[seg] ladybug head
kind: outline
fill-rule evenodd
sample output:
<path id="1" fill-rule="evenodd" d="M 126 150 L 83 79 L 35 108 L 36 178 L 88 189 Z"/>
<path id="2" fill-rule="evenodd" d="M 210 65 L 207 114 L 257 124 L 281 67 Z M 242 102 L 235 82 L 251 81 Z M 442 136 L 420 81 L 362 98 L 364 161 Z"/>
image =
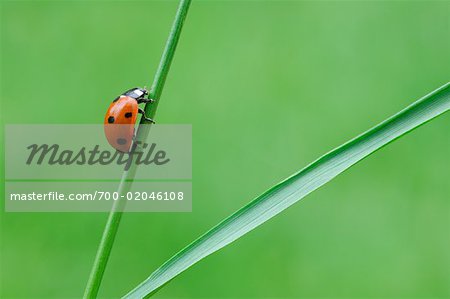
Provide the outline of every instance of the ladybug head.
<path id="1" fill-rule="evenodd" d="M 144 88 L 135 87 L 123 93 L 123 95 L 131 97 L 135 99 L 140 99 L 144 97 L 146 94 L 147 96 L 149 92 Z"/>

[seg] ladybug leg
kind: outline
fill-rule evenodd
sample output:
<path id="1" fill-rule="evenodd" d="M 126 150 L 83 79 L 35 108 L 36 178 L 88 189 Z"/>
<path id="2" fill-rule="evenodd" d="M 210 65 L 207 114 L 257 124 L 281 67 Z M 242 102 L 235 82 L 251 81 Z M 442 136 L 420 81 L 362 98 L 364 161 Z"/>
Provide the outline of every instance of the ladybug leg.
<path id="1" fill-rule="evenodd" d="M 140 109 L 139 107 L 138 112 L 142 114 L 142 117 L 146 120 L 154 124 L 155 122 L 153 119 L 149 118 L 145 115 L 145 111 L 141 108 Z"/>
<path id="2" fill-rule="evenodd" d="M 143 98 L 138 99 L 138 104 L 145 103 L 153 103 L 155 100 L 148 98 L 149 99 L 145 98 L 141 97 Z"/>

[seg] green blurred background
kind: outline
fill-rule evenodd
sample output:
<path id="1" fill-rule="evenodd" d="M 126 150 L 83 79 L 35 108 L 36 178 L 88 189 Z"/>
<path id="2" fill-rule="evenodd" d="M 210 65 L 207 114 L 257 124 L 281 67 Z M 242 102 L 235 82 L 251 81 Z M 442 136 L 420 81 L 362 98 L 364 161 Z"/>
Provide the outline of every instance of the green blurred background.
<path id="1" fill-rule="evenodd" d="M 128 292 L 175 252 L 266 189 L 304 166 L 322 154 L 367 129 L 449 80 L 449 32 L 450 1 L 311 2 L 307 1 L 197 1 L 192 4 L 156 118 L 159 123 L 187 123 L 193 125 L 193 213 L 131 213 L 124 215 L 100 292 L 102 298 L 115 298 Z M 450 116 L 444 115 L 380 151 L 253 232 L 198 264 L 173 281 L 156 295 L 160 298 L 250 298 L 273 297 L 316 298 L 450 298 L 450 188 L 449 184 Z M 100 123 L 111 100 L 126 88 L 151 84 L 177 5 L 176 1 L 2 1 L 1 6 L 1 109 L 2 123 Z M 70 298 L 82 295 L 106 219 L 107 213 L 2 213 L 1 274 L 1 298 Z"/>

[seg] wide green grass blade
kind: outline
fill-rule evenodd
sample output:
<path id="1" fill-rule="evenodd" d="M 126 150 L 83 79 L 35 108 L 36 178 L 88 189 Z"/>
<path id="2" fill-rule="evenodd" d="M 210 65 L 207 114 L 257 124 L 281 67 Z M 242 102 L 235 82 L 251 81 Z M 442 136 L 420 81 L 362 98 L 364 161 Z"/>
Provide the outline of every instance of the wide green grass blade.
<path id="1" fill-rule="evenodd" d="M 136 298 L 149 297 L 165 284 L 195 263 L 232 242 L 260 225 L 328 182 L 341 173 L 380 148 L 450 109 L 450 83 L 447 84 L 427 95 L 393 116 L 371 129 L 321 157 L 303 169 L 267 191 L 223 221 L 175 255 L 149 276 L 146 280 L 125 296 L 125 298 Z"/>

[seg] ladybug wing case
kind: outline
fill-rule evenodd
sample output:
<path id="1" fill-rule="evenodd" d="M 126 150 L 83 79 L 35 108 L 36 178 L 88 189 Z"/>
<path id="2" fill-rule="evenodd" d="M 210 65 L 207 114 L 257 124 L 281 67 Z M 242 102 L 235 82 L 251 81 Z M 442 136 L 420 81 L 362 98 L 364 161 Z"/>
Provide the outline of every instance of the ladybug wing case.
<path id="1" fill-rule="evenodd" d="M 138 105 L 136 100 L 127 96 L 122 96 L 110 105 L 105 116 L 104 123 L 104 129 L 106 137 L 110 145 L 119 151 L 124 152 L 129 152 L 134 136 L 134 127 L 136 122 L 138 111 Z"/>

